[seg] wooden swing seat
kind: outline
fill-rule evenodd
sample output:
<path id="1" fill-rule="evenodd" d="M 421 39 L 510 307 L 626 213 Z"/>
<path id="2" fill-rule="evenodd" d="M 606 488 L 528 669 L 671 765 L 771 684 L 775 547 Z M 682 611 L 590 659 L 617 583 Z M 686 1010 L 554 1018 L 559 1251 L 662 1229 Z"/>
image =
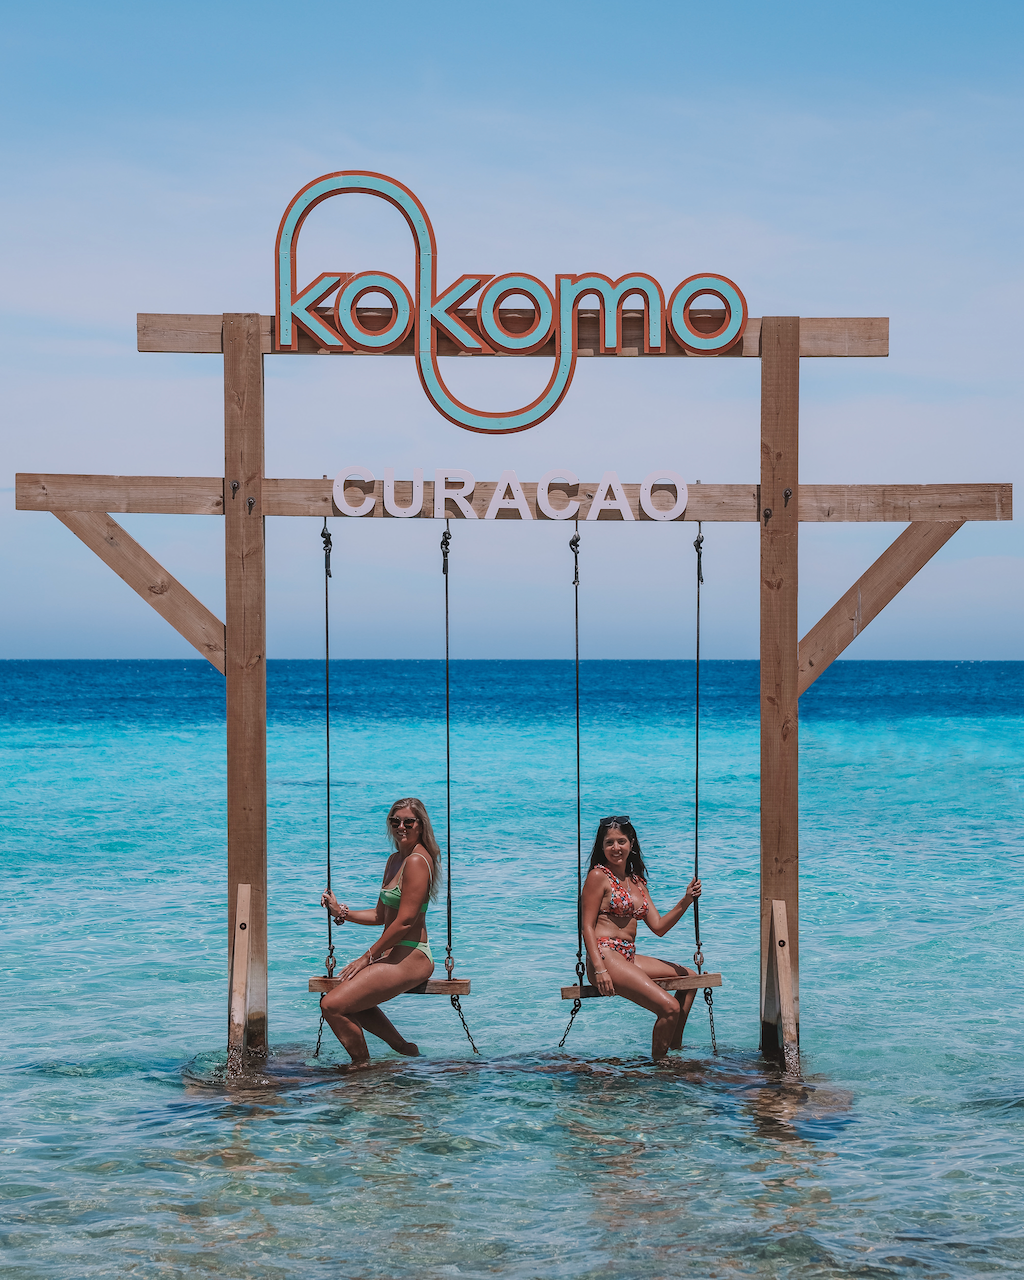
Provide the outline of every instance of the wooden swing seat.
<path id="1" fill-rule="evenodd" d="M 451 980 L 429 980 L 404 994 L 444 995 L 448 996 L 470 994 L 471 984 L 470 979 L 453 979 Z M 318 976 L 309 979 L 308 990 L 312 993 L 323 993 L 331 991 L 340 983 L 341 979 Z"/>
<path id="2" fill-rule="evenodd" d="M 667 990 L 679 991 L 700 990 L 722 986 L 722 975 L 718 973 L 704 973 L 697 975 L 687 975 L 669 978 L 651 979 L 655 984 Z M 597 987 L 588 985 L 582 987 L 575 985 L 561 987 L 561 999 L 566 1000 L 601 998 L 601 994 Z"/>

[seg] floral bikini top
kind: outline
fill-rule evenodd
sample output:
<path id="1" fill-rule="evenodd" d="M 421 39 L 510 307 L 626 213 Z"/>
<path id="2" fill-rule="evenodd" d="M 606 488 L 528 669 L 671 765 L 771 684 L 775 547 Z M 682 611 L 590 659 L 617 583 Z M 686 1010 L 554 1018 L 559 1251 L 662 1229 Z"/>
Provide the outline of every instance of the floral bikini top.
<path id="1" fill-rule="evenodd" d="M 610 869 L 600 864 L 596 869 L 605 873 L 614 886 L 608 909 L 598 914 L 604 914 L 641 920 L 646 920 L 649 904 L 647 899 L 645 882 L 634 875 L 628 878 L 641 887 L 643 898 L 642 904 L 638 907 L 624 882 L 618 879 Z"/>

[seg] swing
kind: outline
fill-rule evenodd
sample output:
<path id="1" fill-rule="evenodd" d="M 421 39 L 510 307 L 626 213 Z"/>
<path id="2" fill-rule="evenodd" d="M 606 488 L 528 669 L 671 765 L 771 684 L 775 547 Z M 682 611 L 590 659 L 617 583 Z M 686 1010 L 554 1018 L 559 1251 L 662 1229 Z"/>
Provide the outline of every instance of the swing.
<path id="1" fill-rule="evenodd" d="M 452 976 L 455 963 L 452 953 L 451 799 L 449 597 L 448 564 L 451 535 L 448 523 L 441 539 L 442 569 L 445 580 L 445 696 L 446 766 L 447 887 L 446 901 L 447 937 L 445 967 L 447 978 L 443 980 L 428 980 L 403 994 L 428 995 L 447 995 L 461 1022 L 474 1053 L 478 1053 L 460 1004 L 460 996 L 471 993 L 470 979 L 457 979 Z M 326 870 L 327 890 L 331 890 L 330 701 L 329 582 L 332 576 L 331 565 L 332 541 L 325 516 L 321 536 L 324 550 L 325 658 L 326 843 Z M 327 936 L 328 948 L 325 960 L 325 973 L 308 979 L 308 992 L 324 995 L 340 984 L 341 979 L 333 976 L 336 966 L 332 930 L 332 916 L 327 911 Z M 322 1013 L 315 1057 L 319 1054 L 324 1021 Z"/>
<path id="2" fill-rule="evenodd" d="M 582 858 L 579 657 L 579 557 L 580 539 L 577 520 L 576 531 L 569 544 L 574 556 L 575 650 L 575 689 L 577 812 L 577 941 L 576 984 L 561 987 L 561 999 L 574 1001 L 568 1025 L 558 1046 L 563 1047 L 584 999 L 602 998 L 598 987 L 584 984 L 586 968 L 583 958 L 582 913 Z M 705 972 L 699 924 L 699 901 L 692 903 L 695 937 L 694 962 L 697 968 L 697 974 L 652 980 L 657 986 L 670 991 L 703 990 L 709 1016 L 713 1052 L 717 1055 L 713 1008 L 712 988 L 722 987 L 722 974 Z M 699 878 L 700 748 L 700 598 L 703 581 L 702 566 L 703 539 L 701 522 L 698 522 L 698 535 L 693 544 L 697 555 L 696 571 L 695 759 L 695 793 L 694 878 Z"/>

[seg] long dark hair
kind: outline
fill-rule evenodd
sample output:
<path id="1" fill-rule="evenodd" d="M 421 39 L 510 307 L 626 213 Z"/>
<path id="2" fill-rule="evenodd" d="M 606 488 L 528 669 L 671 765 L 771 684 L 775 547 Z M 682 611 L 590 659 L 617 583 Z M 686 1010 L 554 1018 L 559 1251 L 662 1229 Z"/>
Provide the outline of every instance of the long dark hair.
<path id="1" fill-rule="evenodd" d="M 600 866 L 608 867 L 603 848 L 604 841 L 609 830 L 618 829 L 630 838 L 631 845 L 625 866 L 626 877 L 633 876 L 646 883 L 648 873 L 643 860 L 641 849 L 635 829 L 626 815 L 602 819 L 598 827 L 590 859 L 590 869 Z"/>

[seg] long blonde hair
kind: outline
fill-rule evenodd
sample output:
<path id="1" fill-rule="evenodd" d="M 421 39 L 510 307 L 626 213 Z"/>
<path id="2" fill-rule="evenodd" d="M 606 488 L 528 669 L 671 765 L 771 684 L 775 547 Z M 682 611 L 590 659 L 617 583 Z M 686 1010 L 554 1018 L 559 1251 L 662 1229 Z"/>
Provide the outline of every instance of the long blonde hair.
<path id="1" fill-rule="evenodd" d="M 398 810 L 405 808 L 410 809 L 419 820 L 421 832 L 420 842 L 430 854 L 434 863 L 429 894 L 429 901 L 435 901 L 442 877 L 441 855 L 428 813 L 422 801 L 414 797 L 407 797 L 395 801 L 390 808 L 386 820 L 387 835 L 396 852 L 398 847 L 391 819 Z"/>

